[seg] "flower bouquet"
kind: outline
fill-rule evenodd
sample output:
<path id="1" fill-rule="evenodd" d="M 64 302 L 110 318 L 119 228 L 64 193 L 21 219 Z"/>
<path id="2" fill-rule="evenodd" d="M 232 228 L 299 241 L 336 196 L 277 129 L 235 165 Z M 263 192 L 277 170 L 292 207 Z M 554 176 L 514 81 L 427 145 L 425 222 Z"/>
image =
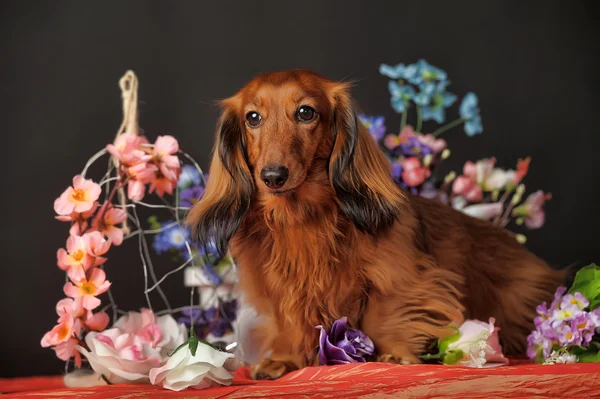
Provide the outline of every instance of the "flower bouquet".
<path id="1" fill-rule="evenodd" d="M 548 308 L 548 303 L 541 303 L 536 309 L 538 316 L 534 319 L 535 329 L 528 337 L 528 346 L 527 355 L 538 363 L 548 364 L 561 363 L 590 362 L 600 362 L 600 267 L 595 264 L 591 264 L 579 270 L 576 275 L 573 284 L 568 290 L 564 286 L 557 289 L 553 301 Z"/>
<path id="2" fill-rule="evenodd" d="M 171 275 L 189 266 L 199 271 L 207 285 L 222 285 L 220 295 L 231 299 L 231 281 L 225 286 L 222 278 L 234 269 L 231 260 L 215 259 L 210 249 L 198 248 L 190 243 L 189 234 L 182 224 L 182 214 L 191 206 L 203 184 L 202 172 L 193 158 L 181 150 L 176 139 L 171 136 L 159 136 L 152 144 L 142 133 L 137 124 L 137 77 L 129 71 L 120 81 L 123 96 L 124 120 L 113 143 L 108 145 L 89 160 L 81 173 L 75 176 L 72 183 L 53 204 L 57 220 L 71 223 L 65 248 L 57 250 L 57 266 L 67 274 L 63 290 L 65 297 L 56 304 L 57 323 L 41 340 L 41 346 L 53 348 L 60 359 L 67 361 L 67 372 L 72 361 L 78 369 L 86 363 L 107 383 L 151 383 L 176 390 L 188 387 L 201 388 L 217 384 L 229 384 L 233 376 L 229 372 L 233 364 L 227 361 L 234 356 L 225 349 L 219 348 L 197 338 L 194 327 L 199 321 L 195 315 L 202 310 L 205 323 L 198 327 L 202 340 L 212 331 L 215 336 L 232 330 L 231 323 L 235 316 L 235 300 L 226 302 L 226 310 L 221 312 L 220 301 L 213 301 L 213 308 L 205 309 L 193 299 L 196 285 L 192 284 L 190 305 L 173 309 L 160 284 Z M 121 245 L 130 240 L 137 241 L 144 278 L 144 293 L 148 307 L 138 312 L 127 312 L 118 308 L 111 292 L 105 270 L 109 269 L 106 255 L 113 246 Z M 176 249 L 181 265 L 158 277 L 155 272 L 146 237 L 155 235 L 154 247 L 158 252 Z M 152 219 L 149 228 L 144 227 L 137 212 L 140 208 L 163 209 L 172 213 L 172 220 L 163 225 Z M 88 169 L 106 154 L 110 156 L 106 173 L 97 181 L 87 178 Z M 159 295 L 164 306 L 163 310 L 155 311 L 151 295 Z M 185 320 L 176 321 L 173 315 L 181 310 Z M 107 293 L 109 302 L 103 307 L 100 296 Z M 154 196 L 158 203 L 145 200 Z"/>
<path id="3" fill-rule="evenodd" d="M 512 222 L 533 229 L 541 227 L 545 220 L 543 205 L 551 196 L 541 191 L 534 191 L 524 200 L 525 187 L 521 182 L 528 172 L 530 157 L 518 161 L 515 170 L 498 168 L 493 157 L 465 163 L 462 173 L 451 172 L 439 177 L 440 166 L 451 154 L 446 141 L 440 135 L 463 124 L 465 133 L 470 137 L 484 132 L 477 96 L 473 93 L 467 93 L 461 101 L 458 118 L 446 124 L 446 110 L 457 101 L 457 96 L 448 91 L 449 81 L 446 72 L 422 60 L 414 64 L 390 66 L 385 64 L 380 65 L 380 73 L 390 79 L 388 86 L 392 108 L 401 115 L 399 133 L 388 133 L 383 116 L 374 116 L 359 115 L 360 121 L 368 128 L 371 135 L 391 161 L 392 175 L 398 186 L 415 194 L 445 203 L 473 217 L 489 220 L 503 228 Z M 443 125 L 429 133 L 423 133 L 423 123 L 428 121 Z M 416 127 L 407 124 L 409 111 L 416 113 Z M 515 237 L 523 244 L 526 240 L 526 236 L 519 234 Z"/>

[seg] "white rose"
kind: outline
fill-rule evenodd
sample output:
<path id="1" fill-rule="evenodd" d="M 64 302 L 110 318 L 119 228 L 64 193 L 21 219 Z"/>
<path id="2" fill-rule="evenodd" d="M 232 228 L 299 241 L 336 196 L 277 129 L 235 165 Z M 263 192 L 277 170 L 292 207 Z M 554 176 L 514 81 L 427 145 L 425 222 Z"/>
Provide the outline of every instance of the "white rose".
<path id="1" fill-rule="evenodd" d="M 142 313 L 130 312 L 118 320 L 112 328 L 101 332 L 89 332 L 85 338 L 87 349 L 80 346 L 77 347 L 78 351 L 87 358 L 93 370 L 102 375 L 108 381 L 113 384 L 124 383 L 149 383 L 148 375 L 151 369 L 164 364 L 169 354 L 188 339 L 184 325 L 180 325 L 169 315 L 158 317 L 148 310 L 143 310 Z"/>
<path id="2" fill-rule="evenodd" d="M 220 351 L 200 342 L 197 347 L 193 356 L 189 344 L 182 347 L 175 352 L 168 360 L 164 366 L 150 370 L 149 376 L 151 383 L 171 390 L 178 391 L 191 387 L 191 388 L 200 389 L 218 385 L 230 385 L 233 375 L 226 370 L 223 366 L 228 359 L 233 358 L 233 354 Z"/>
<path id="3" fill-rule="evenodd" d="M 488 323 L 477 320 L 467 320 L 459 327 L 459 337 L 455 342 L 450 342 L 447 346 L 447 352 L 458 351 L 462 352 L 462 358 L 458 361 L 463 366 L 480 368 L 485 367 L 495 367 L 508 364 L 508 359 L 503 356 L 501 346 L 499 342 L 498 333 L 499 328 L 494 326 L 495 318 L 490 318 Z"/>

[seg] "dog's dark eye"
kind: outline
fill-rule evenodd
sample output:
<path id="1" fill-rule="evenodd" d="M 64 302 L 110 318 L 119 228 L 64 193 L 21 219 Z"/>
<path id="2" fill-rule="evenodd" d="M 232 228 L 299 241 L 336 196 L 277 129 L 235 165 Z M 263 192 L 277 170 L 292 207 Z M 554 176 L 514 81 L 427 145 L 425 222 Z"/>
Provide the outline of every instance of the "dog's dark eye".
<path id="1" fill-rule="evenodd" d="M 296 113 L 296 116 L 299 122 L 310 122 L 314 120 L 316 118 L 317 114 L 315 110 L 312 107 L 308 106 L 301 106 Z"/>
<path id="2" fill-rule="evenodd" d="M 252 127 L 257 127 L 261 124 L 262 118 L 260 114 L 254 111 L 253 111 L 246 113 L 246 120 L 249 126 Z"/>

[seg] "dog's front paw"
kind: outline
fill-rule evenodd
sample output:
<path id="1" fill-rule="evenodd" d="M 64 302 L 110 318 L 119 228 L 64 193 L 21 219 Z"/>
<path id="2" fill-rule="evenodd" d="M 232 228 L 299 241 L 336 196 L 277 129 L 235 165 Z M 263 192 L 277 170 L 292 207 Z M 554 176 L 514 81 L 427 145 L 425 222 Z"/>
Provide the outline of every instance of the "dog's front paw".
<path id="1" fill-rule="evenodd" d="M 411 354 L 404 354 L 400 356 L 389 354 L 383 354 L 378 357 L 377 360 L 379 362 L 399 364 L 405 365 L 412 364 L 421 364 L 420 360 L 415 356 Z"/>
<path id="2" fill-rule="evenodd" d="M 263 359 L 260 363 L 251 367 L 251 377 L 256 380 L 273 380 L 277 379 L 290 372 L 299 369 L 294 363 L 268 359 Z"/>

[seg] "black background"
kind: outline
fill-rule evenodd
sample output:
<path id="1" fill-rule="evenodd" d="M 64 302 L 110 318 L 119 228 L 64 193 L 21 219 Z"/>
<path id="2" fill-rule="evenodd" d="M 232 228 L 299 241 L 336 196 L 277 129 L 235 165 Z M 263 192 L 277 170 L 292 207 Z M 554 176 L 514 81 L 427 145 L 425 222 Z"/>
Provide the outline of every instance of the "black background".
<path id="1" fill-rule="evenodd" d="M 357 79 L 354 96 L 368 114 L 385 114 L 388 127 L 396 130 L 400 119 L 389 106 L 387 79 L 378 74 L 379 63 L 411 63 L 423 58 L 448 71 L 452 91 L 461 97 L 470 90 L 479 95 L 485 134 L 469 139 L 460 128 L 444 135 L 453 152 L 447 166 L 459 171 L 464 161 L 496 156 L 499 166 L 514 167 L 517 159 L 531 154 L 533 163 L 525 182 L 529 189 L 542 189 L 553 193 L 544 229 L 528 233 L 528 248 L 556 266 L 599 261 L 597 197 L 600 185 L 596 154 L 600 142 L 596 115 L 599 103 L 598 15 L 592 2 L 568 1 L 484 1 L 345 1 L 340 1 L 84 2 L 80 1 L 2 2 L 0 30 L 0 83 L 2 207 L 0 276 L 1 280 L 0 377 L 58 373 L 64 368 L 51 350 L 40 348 L 39 339 L 55 323 L 54 305 L 60 297 L 64 276 L 56 266 L 55 250 L 63 245 L 69 227 L 53 219 L 53 202 L 91 155 L 111 141 L 122 118 L 118 80 L 127 69 L 134 69 L 140 78 L 141 124 L 152 141 L 157 134 L 174 133 L 182 147 L 207 167 L 218 111 L 213 101 L 229 96 L 259 72 L 306 67 L 333 79 Z M 110 251 L 107 271 L 120 307 L 127 309 L 143 307 L 141 268 L 134 242 Z M 181 275 L 168 279 L 166 288 L 178 305 L 184 304 L 188 293 L 183 289 Z M 160 276 L 172 265 L 165 261 L 156 265 Z M 456 104 L 449 115 L 457 115 Z"/>

